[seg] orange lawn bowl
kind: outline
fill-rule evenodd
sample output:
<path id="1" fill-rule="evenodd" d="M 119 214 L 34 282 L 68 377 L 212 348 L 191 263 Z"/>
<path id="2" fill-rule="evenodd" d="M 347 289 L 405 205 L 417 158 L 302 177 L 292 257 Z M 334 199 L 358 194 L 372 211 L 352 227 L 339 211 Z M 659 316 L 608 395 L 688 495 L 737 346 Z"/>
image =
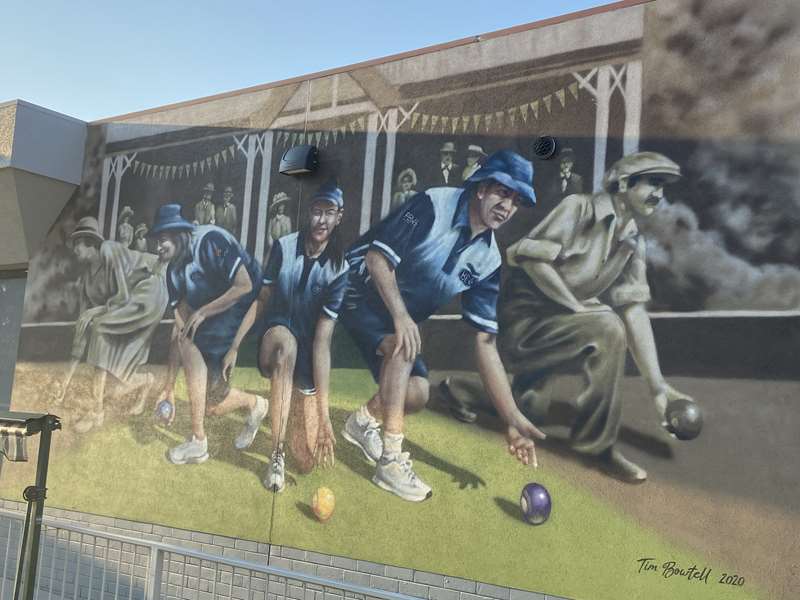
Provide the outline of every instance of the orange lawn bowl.
<path id="1" fill-rule="evenodd" d="M 320 487 L 315 492 L 312 499 L 312 510 L 319 521 L 324 522 L 330 519 L 334 511 L 335 505 L 335 497 L 333 491 L 326 487 Z"/>

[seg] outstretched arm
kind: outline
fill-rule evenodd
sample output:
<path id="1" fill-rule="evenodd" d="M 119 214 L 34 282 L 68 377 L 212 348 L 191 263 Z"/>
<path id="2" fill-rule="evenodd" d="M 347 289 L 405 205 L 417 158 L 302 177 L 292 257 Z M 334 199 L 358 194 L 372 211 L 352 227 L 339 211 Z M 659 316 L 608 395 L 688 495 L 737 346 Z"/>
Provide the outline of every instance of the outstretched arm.
<path id="1" fill-rule="evenodd" d="M 534 467 L 538 466 L 533 438 L 545 439 L 546 435 L 533 425 L 519 410 L 514 401 L 505 370 L 496 347 L 495 335 L 480 330 L 476 334 L 475 345 L 475 352 L 479 373 L 492 403 L 507 426 L 507 431 L 506 435 L 509 446 L 509 452 L 524 464 L 533 464 Z"/>
<path id="2" fill-rule="evenodd" d="M 646 382 L 655 401 L 660 414 L 663 420 L 667 402 L 679 398 L 691 398 L 687 395 L 680 393 L 667 384 L 660 369 L 655 341 L 650 320 L 643 303 L 632 303 L 622 308 L 621 313 L 626 329 L 629 349 L 639 370 Z"/>
<path id="3" fill-rule="evenodd" d="M 330 374 L 331 362 L 331 344 L 335 321 L 327 316 L 321 316 L 317 323 L 313 345 L 313 371 L 319 419 L 319 430 L 315 454 L 316 463 L 325 466 L 334 466 L 334 454 L 335 438 L 330 420 L 329 407 Z"/>

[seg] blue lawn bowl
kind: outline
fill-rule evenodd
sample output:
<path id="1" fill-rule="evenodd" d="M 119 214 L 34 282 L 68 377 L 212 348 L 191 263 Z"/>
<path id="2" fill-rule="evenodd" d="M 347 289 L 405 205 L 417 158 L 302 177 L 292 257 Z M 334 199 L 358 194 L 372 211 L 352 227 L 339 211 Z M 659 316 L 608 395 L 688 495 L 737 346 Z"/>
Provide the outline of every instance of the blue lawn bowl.
<path id="1" fill-rule="evenodd" d="M 523 488 L 520 499 L 520 506 L 523 518 L 528 523 L 532 525 L 540 525 L 547 521 L 550 515 L 552 503 L 549 493 L 543 485 L 535 483 L 529 483 Z"/>
<path id="2" fill-rule="evenodd" d="M 164 399 L 160 401 L 157 405 L 155 413 L 156 418 L 164 424 L 168 424 L 172 416 L 174 408 L 172 404 L 169 400 Z"/>

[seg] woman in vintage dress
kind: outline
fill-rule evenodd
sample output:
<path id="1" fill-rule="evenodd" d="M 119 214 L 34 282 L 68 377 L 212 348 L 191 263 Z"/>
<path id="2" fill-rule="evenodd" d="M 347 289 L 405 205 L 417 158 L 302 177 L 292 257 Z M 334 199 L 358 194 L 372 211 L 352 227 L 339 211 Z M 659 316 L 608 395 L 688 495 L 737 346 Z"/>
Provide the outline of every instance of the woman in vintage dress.
<path id="1" fill-rule="evenodd" d="M 83 360 L 94 367 L 91 403 L 88 411 L 75 425 L 75 430 L 82 433 L 101 425 L 104 420 L 104 399 L 108 374 L 112 375 L 121 385 L 124 392 L 139 391 L 137 402 L 131 410 L 132 415 L 141 413 L 154 378 L 152 374 L 139 372 L 139 368 L 147 362 L 153 334 L 165 311 L 168 297 L 165 277 L 167 264 L 153 255 L 130 250 L 121 243 L 105 240 L 100 233 L 97 220 L 93 217 L 83 217 L 71 235 L 72 249 L 83 272 L 78 283 L 80 298 L 80 315 L 76 323 L 69 369 L 57 392 L 56 403 L 61 403 L 78 365 Z"/>

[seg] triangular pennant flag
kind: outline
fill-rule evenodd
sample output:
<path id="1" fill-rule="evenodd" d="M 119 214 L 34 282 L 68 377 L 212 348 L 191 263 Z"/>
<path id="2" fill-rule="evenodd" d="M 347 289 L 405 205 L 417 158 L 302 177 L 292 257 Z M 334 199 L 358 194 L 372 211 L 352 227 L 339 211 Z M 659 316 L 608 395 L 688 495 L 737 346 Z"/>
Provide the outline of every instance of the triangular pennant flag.
<path id="1" fill-rule="evenodd" d="M 184 171 L 184 165 L 180 165 L 178 169 L 178 179 L 182 179 Z"/>
<path id="2" fill-rule="evenodd" d="M 151 167 L 149 164 L 143 163 L 143 169 L 145 172 L 145 177 L 149 177 Z"/>
<path id="3" fill-rule="evenodd" d="M 211 156 L 209 156 L 208 158 L 207 156 L 206 163 L 207 165 L 209 170 L 211 169 L 211 165 L 213 160 Z"/>
<path id="4" fill-rule="evenodd" d="M 140 164 L 140 161 L 134 161 L 132 174 L 135 174 Z"/>
<path id="5" fill-rule="evenodd" d="M 236 148 L 235 144 L 233 144 L 228 147 L 228 148 L 230 156 L 233 160 L 235 157 L 235 152 Z"/>
<path id="6" fill-rule="evenodd" d="M 319 144 L 322 134 L 322 132 L 318 131 L 314 133 L 314 144 L 315 146 L 319 146 Z"/>
<path id="7" fill-rule="evenodd" d="M 555 92 L 555 95 L 561 104 L 562 107 L 566 106 L 565 105 L 565 89 L 561 89 Z"/>
<path id="8" fill-rule="evenodd" d="M 227 163 L 228 156 L 228 152 L 227 148 L 221 152 L 221 156 L 223 161 L 223 163 Z"/>
<path id="9" fill-rule="evenodd" d="M 431 116 L 431 129 L 436 131 L 436 127 L 439 121 L 440 117 L 436 115 L 432 115 L 434 116 Z"/>
<path id="10" fill-rule="evenodd" d="M 480 124 L 481 119 L 481 115 L 477 114 L 472 116 L 472 120 L 475 131 L 477 132 Z"/>
<path id="11" fill-rule="evenodd" d="M 339 132 L 343 140 L 346 136 L 347 130 L 347 126 L 345 125 L 344 125 L 339 128 Z"/>
<path id="12" fill-rule="evenodd" d="M 446 130 L 450 119 L 449 117 L 443 116 L 441 119 L 442 129 L 444 133 Z"/>
<path id="13" fill-rule="evenodd" d="M 326 146 L 328 145 L 329 140 L 330 136 L 330 132 L 326 130 L 324 133 L 323 138 L 323 145 Z"/>
<path id="14" fill-rule="evenodd" d="M 545 105 L 548 112 L 552 111 L 551 110 L 551 107 L 552 95 L 548 94 L 548 95 L 542 98 L 542 100 Z"/>
<path id="15" fill-rule="evenodd" d="M 216 153 L 214 157 L 215 167 L 219 167 L 220 157 L 220 153 Z"/>
<path id="16" fill-rule="evenodd" d="M 333 129 L 331 132 L 332 138 L 333 138 L 333 142 L 334 144 L 337 143 L 338 134 L 338 130 L 337 129 Z"/>
<path id="17" fill-rule="evenodd" d="M 297 133 L 295 132 L 290 135 L 290 138 L 289 145 L 294 146 L 295 142 L 297 138 Z"/>
<path id="18" fill-rule="evenodd" d="M 518 109 L 519 113 L 522 118 L 523 122 L 527 123 L 527 118 L 529 106 L 526 102 L 525 104 L 519 106 Z"/>
<path id="19" fill-rule="evenodd" d="M 453 117 L 451 121 L 451 125 L 452 133 L 456 134 L 460 120 L 458 117 Z"/>
<path id="20" fill-rule="evenodd" d="M 366 122 L 366 118 L 365 116 L 361 116 L 358 120 L 358 125 L 360 130 L 364 131 L 365 129 Z"/>
<path id="21" fill-rule="evenodd" d="M 284 132 L 282 144 L 285 147 L 289 141 L 290 135 L 288 132 Z"/>
<path id="22" fill-rule="evenodd" d="M 539 103 L 538 99 L 534 101 L 529 104 L 533 115 L 535 119 L 538 119 Z"/>
<path id="23" fill-rule="evenodd" d="M 466 132 L 469 124 L 470 122 L 470 117 L 468 116 L 462 116 L 461 118 L 461 122 L 462 132 Z"/>
<path id="24" fill-rule="evenodd" d="M 420 117 L 420 113 L 414 113 L 411 118 L 411 124 L 410 122 L 411 129 L 414 129 Z"/>
<path id="25" fill-rule="evenodd" d="M 203 174 L 205 169 L 205 162 L 206 161 L 203 160 L 199 161 L 199 169 L 201 174 Z"/>
<path id="26" fill-rule="evenodd" d="M 499 111 L 495 113 L 496 120 L 498 129 L 503 127 L 503 121 L 505 114 L 503 111 Z"/>
<path id="27" fill-rule="evenodd" d="M 578 99 L 578 82 L 574 82 L 569 85 L 567 89 L 569 90 L 574 99 Z"/>
<path id="28" fill-rule="evenodd" d="M 192 167 L 193 175 L 196 175 L 198 167 L 198 163 L 196 161 L 192 163 Z"/>
<path id="29" fill-rule="evenodd" d="M 174 179 L 177 170 L 177 166 L 172 166 L 171 169 L 171 178 Z"/>
<path id="30" fill-rule="evenodd" d="M 347 126 L 351 134 L 355 134 L 356 130 L 357 122 L 356 120 L 352 120 Z"/>
<path id="31" fill-rule="evenodd" d="M 493 115 L 490 113 L 488 113 L 484 115 L 484 120 L 487 133 L 490 129 L 491 124 L 493 119 Z"/>
<path id="32" fill-rule="evenodd" d="M 421 130 L 424 131 L 426 127 L 430 117 L 426 114 L 422 114 L 421 119 Z"/>
<path id="33" fill-rule="evenodd" d="M 508 123 L 509 127 L 513 127 L 515 122 L 516 114 L 517 107 L 513 107 L 507 110 Z"/>

